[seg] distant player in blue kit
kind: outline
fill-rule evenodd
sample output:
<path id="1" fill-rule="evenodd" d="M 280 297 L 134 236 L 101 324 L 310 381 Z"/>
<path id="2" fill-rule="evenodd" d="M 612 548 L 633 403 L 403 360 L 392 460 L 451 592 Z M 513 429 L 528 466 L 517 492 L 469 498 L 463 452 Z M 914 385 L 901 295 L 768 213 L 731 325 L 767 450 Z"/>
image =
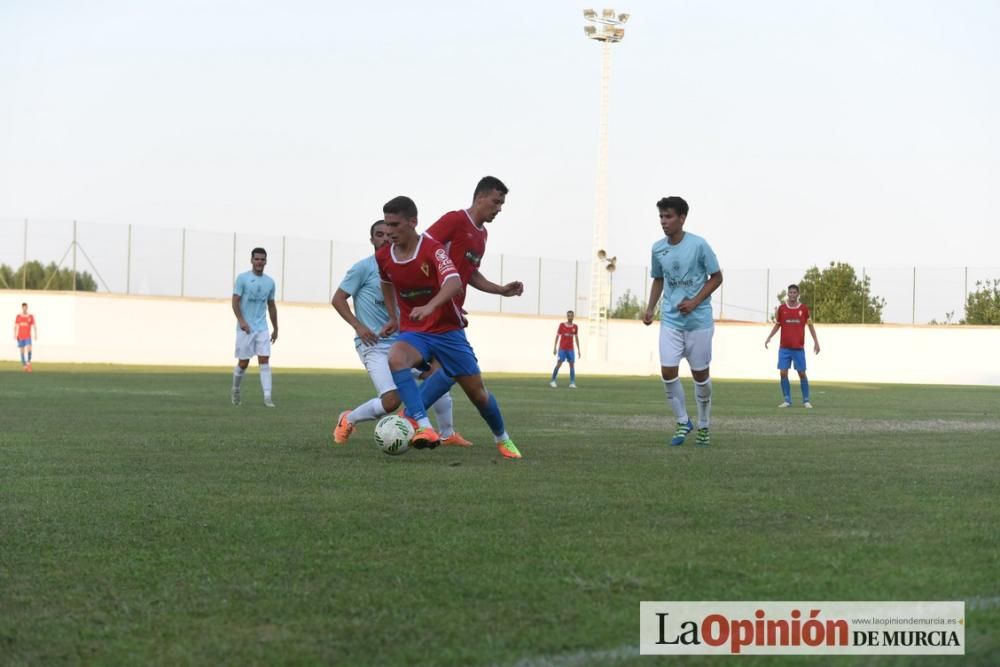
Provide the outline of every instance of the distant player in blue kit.
<path id="1" fill-rule="evenodd" d="M 807 305 L 798 301 L 800 291 L 797 284 L 788 285 L 786 303 L 779 305 L 776 311 L 774 325 L 765 342 L 765 349 L 776 332 L 781 329 L 778 364 L 783 402 L 777 407 L 782 408 L 791 407 L 791 389 L 787 371 L 793 364 L 799 376 L 803 403 L 803 407 L 812 408 L 809 383 L 806 373 L 806 358 L 804 347 L 806 326 L 808 326 L 814 345 L 814 354 L 819 354 L 820 348 L 814 327 L 810 319 L 810 312 Z"/>
<path id="2" fill-rule="evenodd" d="M 694 381 L 698 416 L 697 445 L 709 445 L 712 390 L 709 368 L 711 360 L 714 325 L 710 295 L 722 284 L 723 276 L 717 259 L 709 244 L 702 238 L 683 230 L 689 208 L 687 202 L 680 197 L 670 196 L 657 201 L 661 228 L 666 236 L 653 244 L 651 258 L 652 285 L 643 321 L 647 326 L 652 323 L 656 305 L 660 301 L 661 319 L 659 347 L 662 377 L 667 397 L 676 419 L 676 428 L 670 444 L 674 446 L 682 445 L 694 426 L 687 413 L 684 390 L 678 376 L 679 364 L 682 358 L 688 361 Z"/>
<path id="3" fill-rule="evenodd" d="M 241 405 L 241 384 L 251 357 L 257 355 L 260 371 L 260 381 L 263 392 L 265 407 L 275 407 L 272 398 L 272 376 L 269 361 L 271 345 L 278 337 L 277 311 L 275 301 L 275 282 L 263 272 L 267 259 L 266 249 L 258 247 L 251 251 L 252 270 L 239 274 L 233 290 L 232 308 L 237 320 L 235 355 L 238 361 L 233 373 L 231 396 L 233 405 Z M 265 313 L 270 316 L 272 330 L 269 336 Z"/>

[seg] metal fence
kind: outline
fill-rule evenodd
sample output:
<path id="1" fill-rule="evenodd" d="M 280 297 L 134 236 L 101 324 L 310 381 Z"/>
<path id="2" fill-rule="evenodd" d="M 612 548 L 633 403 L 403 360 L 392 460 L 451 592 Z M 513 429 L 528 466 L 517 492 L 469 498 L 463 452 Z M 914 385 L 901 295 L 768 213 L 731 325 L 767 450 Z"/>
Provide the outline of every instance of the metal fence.
<path id="1" fill-rule="evenodd" d="M 60 220 L 0 220 L 0 263 L 16 269 L 27 261 L 37 261 L 92 274 L 102 292 L 141 295 L 196 297 L 229 297 L 236 274 L 250 269 L 250 250 L 260 245 L 269 251 L 267 273 L 276 280 L 278 301 L 327 304 L 348 267 L 372 251 L 367 243 L 295 238 L 290 236 L 211 232 Z M 560 316 L 572 308 L 581 317 L 589 316 L 590 262 L 487 253 L 482 268 L 484 275 L 499 283 L 520 279 L 526 287 L 523 297 L 506 299 L 470 289 L 466 304 L 470 311 Z M 859 275 L 870 279 L 870 295 L 886 299 L 881 319 L 888 323 L 921 324 L 946 321 L 950 312 L 956 322 L 963 317 L 966 296 L 978 282 L 1000 278 L 1000 267 L 963 267 L 943 268 L 854 266 Z M 801 280 L 807 268 L 724 269 L 725 281 L 712 300 L 716 319 L 766 322 L 778 303 L 777 296 L 787 285 Z M 612 309 L 627 292 L 644 302 L 649 289 L 649 272 L 646 266 L 620 264 L 610 277 Z"/>

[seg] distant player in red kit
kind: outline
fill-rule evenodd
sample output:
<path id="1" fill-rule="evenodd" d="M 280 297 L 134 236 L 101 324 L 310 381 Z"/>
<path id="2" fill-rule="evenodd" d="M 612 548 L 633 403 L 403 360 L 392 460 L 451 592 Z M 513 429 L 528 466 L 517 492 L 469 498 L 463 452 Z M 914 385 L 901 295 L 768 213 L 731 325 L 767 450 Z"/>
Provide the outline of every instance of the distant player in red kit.
<path id="1" fill-rule="evenodd" d="M 575 379 L 575 362 L 577 355 L 576 350 L 581 350 L 578 356 L 582 357 L 582 349 L 579 342 L 577 325 L 573 323 L 574 317 L 574 311 L 570 310 L 567 314 L 567 321 L 559 325 L 553 347 L 553 355 L 559 354 L 557 363 L 552 373 L 550 384 L 553 388 L 557 387 L 557 376 L 563 362 L 568 362 L 570 370 L 570 381 L 569 388 L 576 388 Z"/>
<path id="2" fill-rule="evenodd" d="M 795 283 L 787 287 L 787 301 L 777 308 L 774 325 L 765 342 L 765 348 L 776 333 L 781 330 L 778 364 L 783 401 L 778 407 L 786 408 L 791 406 L 791 392 L 788 371 L 792 363 L 799 375 L 804 408 L 811 408 L 809 383 L 806 374 L 806 359 L 804 348 L 806 326 L 808 326 L 814 345 L 814 354 L 819 354 L 820 348 L 813 324 L 809 321 L 810 313 L 807 305 L 799 302 L 799 287 Z"/>
<path id="3" fill-rule="evenodd" d="M 14 332 L 16 342 L 19 349 L 22 366 L 25 372 L 32 372 L 32 345 L 33 341 L 32 332 L 34 328 L 34 338 L 37 339 L 37 327 L 34 316 L 28 313 L 28 303 L 22 303 L 22 313 L 15 317 Z"/>

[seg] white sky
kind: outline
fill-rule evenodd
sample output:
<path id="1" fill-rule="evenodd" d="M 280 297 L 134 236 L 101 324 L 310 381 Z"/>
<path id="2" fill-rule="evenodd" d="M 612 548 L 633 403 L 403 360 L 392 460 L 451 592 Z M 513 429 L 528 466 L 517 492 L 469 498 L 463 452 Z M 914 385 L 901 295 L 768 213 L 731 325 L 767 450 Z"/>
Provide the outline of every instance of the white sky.
<path id="1" fill-rule="evenodd" d="M 222 0 L 104 1 L 0 0 L 0 218 L 59 218 L 359 242 L 387 199 L 399 193 L 414 197 L 425 225 L 445 211 L 466 206 L 477 178 L 492 173 L 511 186 L 507 206 L 491 229 L 490 251 L 571 259 L 590 257 L 596 169 L 600 48 L 583 36 L 582 2 L 366 2 Z M 682 194 L 692 206 L 687 229 L 709 238 L 724 268 L 797 267 L 838 259 L 869 266 L 999 266 L 1000 234 L 994 198 L 1000 178 L 1000 2 L 992 1 L 865 0 L 643 1 L 614 6 L 632 14 L 623 43 L 615 46 L 611 89 L 610 250 L 622 263 L 647 264 L 649 245 L 660 236 L 655 201 L 663 195 Z"/>

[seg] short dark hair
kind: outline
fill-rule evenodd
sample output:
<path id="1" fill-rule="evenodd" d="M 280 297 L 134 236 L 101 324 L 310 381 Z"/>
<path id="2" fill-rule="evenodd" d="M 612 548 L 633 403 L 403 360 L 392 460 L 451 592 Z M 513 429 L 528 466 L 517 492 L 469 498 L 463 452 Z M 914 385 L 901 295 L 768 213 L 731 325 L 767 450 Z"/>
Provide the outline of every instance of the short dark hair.
<path id="1" fill-rule="evenodd" d="M 669 196 L 660 199 L 657 203 L 657 208 L 661 211 L 672 209 L 680 216 L 687 216 L 689 209 L 688 203 L 682 198 L 678 196 Z"/>
<path id="2" fill-rule="evenodd" d="M 416 218 L 418 214 L 417 208 L 413 200 L 406 196 L 397 196 L 387 202 L 383 207 L 383 213 L 401 215 L 406 218 Z"/>
<path id="3" fill-rule="evenodd" d="M 22 302 L 21 306 L 24 307 L 26 307 L 28 304 L 26 302 Z"/>
<path id="4" fill-rule="evenodd" d="M 798 285 L 796 284 L 790 284 L 787 289 L 789 290 L 794 289 L 797 291 L 801 291 Z"/>
<path id="5" fill-rule="evenodd" d="M 263 254 L 266 259 L 267 255 L 267 251 L 264 248 L 260 247 L 255 247 L 251 252 L 251 259 L 253 259 L 254 255 L 259 254 Z"/>
<path id="6" fill-rule="evenodd" d="M 370 236 L 371 238 L 374 234 L 374 229 L 379 225 L 384 225 L 385 221 L 382 219 L 376 221 L 371 225 L 370 230 Z"/>
<path id="7" fill-rule="evenodd" d="M 567 314 L 574 314 L 575 316 L 575 312 L 573 310 L 569 310 L 568 309 Z"/>
<path id="8" fill-rule="evenodd" d="M 509 192 L 507 186 L 498 178 L 491 176 L 484 176 L 477 184 L 474 193 L 474 199 L 482 194 L 485 194 L 495 190 L 505 195 Z"/>

